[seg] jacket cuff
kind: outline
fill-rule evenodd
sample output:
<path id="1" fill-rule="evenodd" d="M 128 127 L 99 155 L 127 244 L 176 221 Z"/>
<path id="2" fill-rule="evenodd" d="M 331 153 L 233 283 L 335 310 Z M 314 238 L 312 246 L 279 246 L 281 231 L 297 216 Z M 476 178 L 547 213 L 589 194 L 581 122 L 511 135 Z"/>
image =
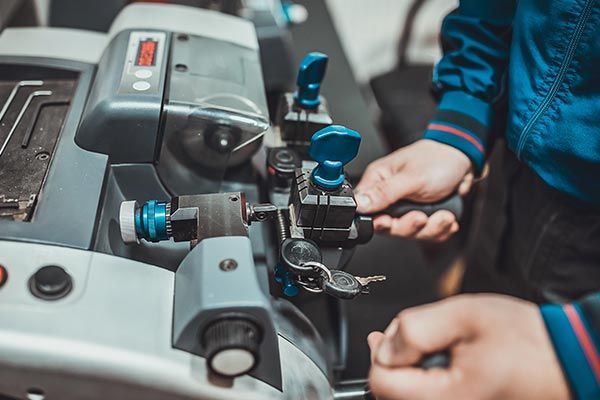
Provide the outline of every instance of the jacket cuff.
<path id="1" fill-rule="evenodd" d="M 486 155 L 488 148 L 488 138 L 490 134 L 490 127 L 492 116 L 492 105 L 472 96 L 460 91 L 450 91 L 444 93 L 438 105 L 437 112 L 427 128 L 424 138 L 434 140 L 452 146 L 464 152 L 473 163 L 477 174 L 481 173 L 485 164 Z"/>
<path id="2" fill-rule="evenodd" d="M 564 306 L 556 305 L 541 305 L 541 312 L 549 334 L 562 367 L 573 394 L 579 399 L 585 399 L 600 398 L 600 359 L 593 331 L 590 328 L 585 315 L 578 304 L 568 304 Z"/>

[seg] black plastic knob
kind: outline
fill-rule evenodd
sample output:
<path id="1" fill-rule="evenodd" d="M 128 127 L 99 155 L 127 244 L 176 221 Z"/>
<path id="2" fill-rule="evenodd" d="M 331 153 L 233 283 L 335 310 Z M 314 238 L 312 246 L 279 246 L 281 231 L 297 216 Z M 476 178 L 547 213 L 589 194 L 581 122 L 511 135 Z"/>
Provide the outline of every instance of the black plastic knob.
<path id="1" fill-rule="evenodd" d="M 301 167 L 301 161 L 297 153 L 293 149 L 284 147 L 270 149 L 267 160 L 267 167 L 272 186 L 283 188 L 289 188 L 292 179 L 293 179 L 296 168 Z"/>
<path id="2" fill-rule="evenodd" d="M 226 377 L 231 378 L 246 374 L 252 370 L 259 362 L 259 346 L 262 339 L 262 334 L 261 330 L 257 324 L 246 318 L 242 317 L 229 317 L 219 319 L 211 323 L 204 331 L 202 338 L 202 344 L 205 350 L 205 355 L 209 369 L 215 374 Z"/>
<path id="3" fill-rule="evenodd" d="M 35 274 L 30 279 L 29 284 L 30 290 L 34 296 L 46 300 L 56 300 L 65 297 L 72 289 L 72 277 L 61 267 L 53 265 L 49 266 L 45 266 L 37 270 Z"/>

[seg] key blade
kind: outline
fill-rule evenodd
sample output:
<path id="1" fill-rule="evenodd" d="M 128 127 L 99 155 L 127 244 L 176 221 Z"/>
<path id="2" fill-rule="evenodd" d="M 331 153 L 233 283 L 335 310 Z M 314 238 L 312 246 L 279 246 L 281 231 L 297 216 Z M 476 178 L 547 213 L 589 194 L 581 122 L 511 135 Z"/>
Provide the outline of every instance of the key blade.
<path id="1" fill-rule="evenodd" d="M 356 280 L 363 286 L 367 286 L 371 283 L 376 282 L 386 281 L 387 277 L 383 275 L 375 275 L 377 276 L 360 277 L 356 277 L 355 275 Z"/>

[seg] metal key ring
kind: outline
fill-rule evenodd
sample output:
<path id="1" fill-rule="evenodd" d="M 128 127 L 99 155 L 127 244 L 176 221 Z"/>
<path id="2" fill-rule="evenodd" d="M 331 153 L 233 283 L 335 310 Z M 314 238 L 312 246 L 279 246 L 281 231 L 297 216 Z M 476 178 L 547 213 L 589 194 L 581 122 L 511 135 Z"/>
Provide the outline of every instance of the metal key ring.
<path id="1" fill-rule="evenodd" d="M 329 268 L 328 268 L 323 264 L 319 262 L 313 261 L 308 261 L 301 266 L 306 267 L 311 267 L 311 268 L 323 271 L 326 275 L 326 277 L 329 282 L 332 281 L 332 274 Z"/>
<path id="2" fill-rule="evenodd" d="M 319 270 L 323 272 L 327 280 L 330 281 L 332 280 L 332 274 L 330 270 L 323 264 L 319 262 L 314 261 L 310 261 L 303 264 L 303 267 L 308 267 L 314 270 Z M 311 287 L 311 282 L 307 282 L 303 279 L 314 279 L 316 278 L 298 276 L 297 283 L 305 290 L 309 292 L 316 293 L 322 293 L 324 290 L 321 288 L 317 288 Z"/>
<path id="3" fill-rule="evenodd" d="M 297 280 L 296 283 L 298 284 L 305 290 L 312 293 L 322 293 L 324 290 L 320 288 L 315 288 L 310 286 L 310 284 L 301 280 Z"/>

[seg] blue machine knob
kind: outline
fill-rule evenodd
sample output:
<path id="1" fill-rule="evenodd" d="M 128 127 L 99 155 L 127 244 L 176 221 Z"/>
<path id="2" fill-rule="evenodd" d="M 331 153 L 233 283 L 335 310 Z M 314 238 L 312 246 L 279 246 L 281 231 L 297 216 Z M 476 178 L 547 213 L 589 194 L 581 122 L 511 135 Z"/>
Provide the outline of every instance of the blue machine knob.
<path id="1" fill-rule="evenodd" d="M 298 89 L 294 96 L 295 100 L 300 107 L 308 109 L 313 109 L 318 107 L 320 103 L 319 95 L 321 83 L 324 77 L 328 60 L 328 56 L 322 53 L 316 52 L 311 52 L 305 56 L 300 65 L 297 80 Z"/>
<path id="2" fill-rule="evenodd" d="M 167 208 L 167 203 L 154 200 L 148 200 L 140 209 L 136 209 L 134 218 L 135 226 L 135 230 L 138 237 L 153 242 L 157 242 L 169 239 L 167 228 L 168 213 Z"/>
<path id="3" fill-rule="evenodd" d="M 340 125 L 332 125 L 318 131 L 312 136 L 309 150 L 309 154 L 319 165 L 313 169 L 311 177 L 313 183 L 322 188 L 328 190 L 333 190 L 338 188 L 344 183 L 344 172 L 343 167 L 349 162 L 357 156 L 360 144 L 361 138 L 359 133 Z"/>

